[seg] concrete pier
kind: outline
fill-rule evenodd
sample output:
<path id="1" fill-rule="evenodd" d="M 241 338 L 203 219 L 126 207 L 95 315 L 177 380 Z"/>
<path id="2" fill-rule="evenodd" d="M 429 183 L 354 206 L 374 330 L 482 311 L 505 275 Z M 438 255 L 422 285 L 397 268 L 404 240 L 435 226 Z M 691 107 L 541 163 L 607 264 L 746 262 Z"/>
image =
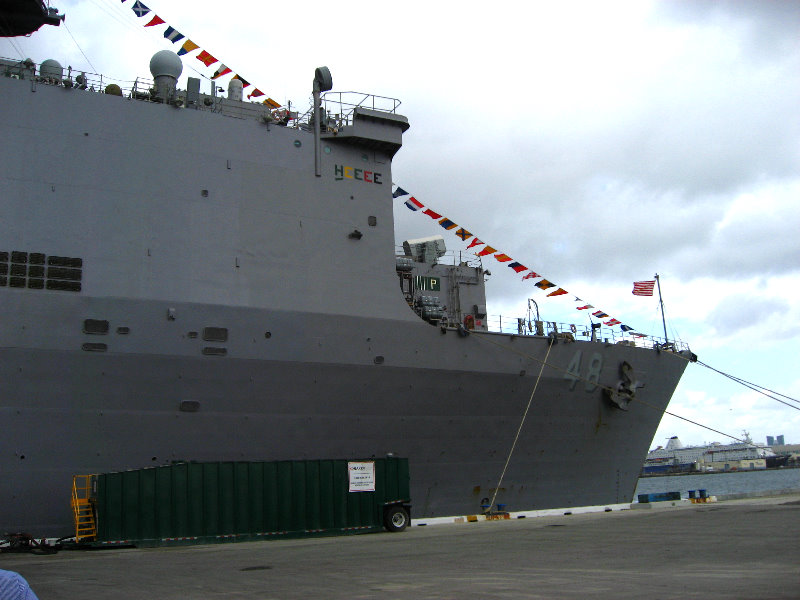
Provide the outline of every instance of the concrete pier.
<path id="1" fill-rule="evenodd" d="M 631 510 L 415 527 L 399 533 L 172 548 L 61 552 L 55 555 L 0 554 L 0 568 L 21 573 L 41 600 L 85 598 L 122 600 L 147 598 L 174 599 L 254 598 L 263 599 L 308 598 L 462 599 L 467 598 L 649 598 L 695 598 L 710 599 L 795 598 L 800 597 L 800 493 L 777 497 L 748 499 Z"/>

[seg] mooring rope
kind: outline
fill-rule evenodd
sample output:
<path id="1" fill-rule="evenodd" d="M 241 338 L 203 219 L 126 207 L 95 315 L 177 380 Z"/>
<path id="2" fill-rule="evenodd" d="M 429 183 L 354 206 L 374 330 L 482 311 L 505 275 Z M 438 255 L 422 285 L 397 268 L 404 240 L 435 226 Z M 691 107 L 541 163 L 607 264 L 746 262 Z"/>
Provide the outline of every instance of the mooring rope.
<path id="1" fill-rule="evenodd" d="M 544 338 L 549 342 L 547 352 L 543 359 L 499 343 L 473 331 L 471 336 L 477 339 L 541 364 L 541 367 L 519 426 L 498 482 L 491 500 L 490 511 L 493 506 L 519 438 L 526 418 L 532 403 L 533 397 L 537 389 L 545 367 L 549 367 L 558 372 L 562 372 L 579 381 L 589 382 L 590 380 L 559 366 L 547 362 L 551 347 L 556 341 L 549 338 Z M 632 400 L 660 413 L 666 414 L 712 432 L 716 433 L 741 443 L 748 443 L 738 437 L 711 427 L 658 407 L 636 395 Z M 697 360 L 697 363 L 745 385 L 744 381 L 717 370 Z M 600 382 L 590 381 L 602 390 L 615 391 L 614 388 L 598 383 Z M 679 353 L 672 353 L 675 357 L 684 359 L 688 362 L 692 362 L 689 358 Z M 758 447 L 757 443 L 752 446 Z M 784 397 L 794 400 L 788 396 Z"/>
<path id="2" fill-rule="evenodd" d="M 496 346 L 502 349 L 519 355 L 523 357 L 551 368 L 556 371 L 569 375 L 571 380 L 573 377 L 575 380 L 587 383 L 591 383 L 597 387 L 611 392 L 615 391 L 614 388 L 602 384 L 581 376 L 577 373 L 572 373 L 567 369 L 554 364 L 547 363 L 546 361 L 549 354 L 549 347 L 545 359 L 541 359 L 525 352 L 502 345 L 486 337 L 479 333 L 472 331 L 470 335 L 479 340 Z M 558 343 L 550 337 L 540 338 L 552 344 Z"/>
<path id="3" fill-rule="evenodd" d="M 552 344 L 551 342 L 548 347 L 544 360 L 541 363 L 541 367 L 530 396 L 515 437 L 509 452 L 489 506 L 489 511 L 494 506 L 496 498 L 517 443 L 519 438 L 539 383 L 543 373 Z"/>
<path id="4" fill-rule="evenodd" d="M 777 399 L 760 390 L 765 390 L 788 399 L 794 402 L 800 402 L 791 397 L 774 391 L 723 372 L 708 365 L 699 360 L 693 361 L 684 354 L 675 352 L 671 355 L 690 363 L 693 362 L 728 378 L 748 388 L 761 393 L 767 397 L 793 408 L 797 409 L 797 407 Z M 578 381 L 586 382 L 590 381 L 576 373 L 571 373 L 566 369 L 553 364 L 549 364 L 535 356 L 503 345 L 478 334 L 477 339 L 494 345 L 502 349 L 519 355 L 530 360 L 544 364 L 557 371 L 567 374 Z M 699 427 L 724 436 L 738 442 L 747 443 L 736 436 L 716 429 L 663 409 L 663 413 L 685 421 Z M 633 401 L 638 402 L 655 410 L 662 410 L 636 396 Z M 611 392 L 615 390 L 598 382 L 591 381 L 594 386 Z"/>

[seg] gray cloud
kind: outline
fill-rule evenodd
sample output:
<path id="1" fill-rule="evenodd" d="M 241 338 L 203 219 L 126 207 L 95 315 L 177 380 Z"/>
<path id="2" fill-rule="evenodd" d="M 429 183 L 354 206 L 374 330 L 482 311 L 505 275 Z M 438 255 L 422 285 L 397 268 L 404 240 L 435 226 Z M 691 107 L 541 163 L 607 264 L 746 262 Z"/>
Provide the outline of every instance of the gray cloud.
<path id="1" fill-rule="evenodd" d="M 800 261 L 800 236 L 795 236 L 800 214 L 791 204 L 779 205 L 774 213 L 755 214 L 743 221 L 725 221 L 733 201 L 745 193 L 762 203 L 778 185 L 800 186 L 800 124 L 796 107 L 800 105 L 800 43 L 789 25 L 797 10 L 765 8 L 764 3 L 657 3 L 653 23 L 672 31 L 665 39 L 676 44 L 673 54 L 657 62 L 655 53 L 653 70 L 621 84 L 626 88 L 616 103 L 590 98 L 561 112 L 538 113 L 515 100 L 517 111 L 501 124 L 484 110 L 471 119 L 459 110 L 436 123 L 421 113 L 406 137 L 416 139 L 399 155 L 395 171 L 410 174 L 419 185 L 419 198 L 513 256 L 557 280 L 600 277 L 623 282 L 642 273 L 667 270 L 684 280 L 702 277 L 736 277 L 797 272 Z M 407 233 L 411 225 L 427 228 L 425 235 L 438 232 L 435 225 L 401 214 L 397 229 Z M 759 41 L 781 22 L 774 35 L 784 41 L 759 46 Z M 443 139 L 442 131 L 453 132 L 450 140 Z M 615 66 L 602 66 L 613 76 Z"/>
<path id="2" fill-rule="evenodd" d="M 694 0 L 690 2 L 657 2 L 654 6 L 653 22 L 657 23 L 661 17 L 682 25 L 698 25 L 736 30 L 739 38 L 745 47 L 747 55 L 756 60 L 772 61 L 776 55 L 785 52 L 798 42 L 797 33 L 800 28 L 800 3 L 790 0 Z"/>
<path id="3" fill-rule="evenodd" d="M 733 296 L 728 296 L 721 300 L 708 316 L 707 323 L 714 328 L 720 336 L 746 328 L 759 328 L 774 317 L 785 317 L 790 309 L 789 305 L 784 301 L 776 299 L 768 299 L 749 293 L 744 293 Z M 777 336 L 781 332 L 770 330 L 770 336 Z"/>

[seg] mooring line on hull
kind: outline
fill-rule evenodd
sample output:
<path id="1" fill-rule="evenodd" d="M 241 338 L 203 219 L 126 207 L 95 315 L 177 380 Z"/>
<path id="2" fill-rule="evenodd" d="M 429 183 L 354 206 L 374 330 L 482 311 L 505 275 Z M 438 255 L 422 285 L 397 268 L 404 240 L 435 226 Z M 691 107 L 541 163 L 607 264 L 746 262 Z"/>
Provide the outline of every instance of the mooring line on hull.
<path id="1" fill-rule="evenodd" d="M 544 359 L 541 363 L 540 371 L 535 382 L 525 410 L 522 417 L 519 427 L 513 442 L 493 495 L 489 507 L 489 511 L 494 506 L 497 494 L 502 484 L 503 479 L 515 448 L 522 429 L 531 405 L 534 396 L 543 373 L 544 368 L 547 363 L 547 359 L 552 345 L 549 345 Z"/>
<path id="2" fill-rule="evenodd" d="M 548 345 L 548 350 L 544 360 L 538 358 L 522 351 L 505 346 L 472 331 L 472 337 L 494 345 L 500 348 L 536 362 L 540 363 L 542 367 L 539 374 L 536 384 L 537 386 L 545 365 L 555 370 L 566 374 L 569 373 L 571 378 L 573 377 L 577 380 L 585 382 L 589 382 L 587 378 L 582 377 L 576 373 L 570 373 L 565 369 L 547 362 L 551 345 Z M 635 395 L 632 401 L 637 402 L 649 408 L 682 420 L 699 427 L 726 437 L 741 443 L 748 443 L 735 436 L 721 431 L 666 410 L 663 410 Z M 591 383 L 602 390 L 614 391 L 614 389 L 597 382 L 592 381 Z M 695 361 L 704 366 L 738 381 L 738 378 L 728 375 L 710 367 L 699 361 Z M 672 353 L 675 357 L 680 358 L 689 362 L 696 362 L 679 353 Z M 508 464 L 508 460 L 503 470 L 504 475 Z M 529 400 L 528 408 L 531 406 Z M 526 408 L 525 415 L 529 409 Z M 519 437 L 519 430 L 516 436 Z M 498 491 L 495 490 L 495 497 Z M 516 444 L 516 438 L 514 443 Z"/>
<path id="3" fill-rule="evenodd" d="M 541 363 L 542 367 L 546 366 L 551 368 L 556 371 L 569 375 L 570 379 L 574 379 L 585 383 L 590 383 L 601 389 L 611 392 L 615 391 L 614 388 L 607 386 L 595 381 L 581 376 L 577 373 L 573 373 L 562 367 L 546 362 L 552 342 L 552 338 L 544 338 L 548 343 L 548 350 L 544 360 L 538 358 L 525 352 L 502 345 L 474 331 L 472 331 L 470 336 L 487 343 L 492 344 L 502 349 L 516 354 L 530 360 Z"/>

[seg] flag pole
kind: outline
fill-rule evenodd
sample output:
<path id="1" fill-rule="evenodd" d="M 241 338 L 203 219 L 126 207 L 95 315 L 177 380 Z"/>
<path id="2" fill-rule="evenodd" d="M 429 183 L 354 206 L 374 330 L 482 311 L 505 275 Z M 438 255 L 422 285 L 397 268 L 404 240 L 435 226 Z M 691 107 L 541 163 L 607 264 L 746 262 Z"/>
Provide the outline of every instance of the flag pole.
<path id="1" fill-rule="evenodd" d="M 661 293 L 660 282 L 659 275 L 656 273 L 654 277 L 658 286 L 660 307 L 661 307 L 662 319 L 663 329 L 664 327 L 665 345 L 668 341 L 667 332 L 665 321 L 663 300 Z"/>

